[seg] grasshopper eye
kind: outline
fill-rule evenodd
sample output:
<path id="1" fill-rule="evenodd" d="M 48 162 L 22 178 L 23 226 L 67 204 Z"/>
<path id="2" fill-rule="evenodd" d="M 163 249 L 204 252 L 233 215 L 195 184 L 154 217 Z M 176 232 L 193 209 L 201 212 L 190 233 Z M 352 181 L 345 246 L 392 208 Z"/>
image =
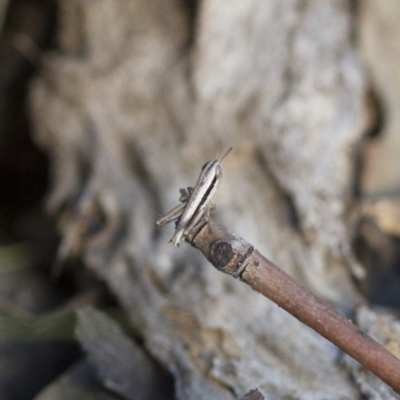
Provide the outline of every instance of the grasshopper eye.
<path id="1" fill-rule="evenodd" d="M 202 171 L 206 170 L 209 165 L 213 163 L 213 161 L 208 161 L 210 162 L 205 163 L 202 168 Z"/>

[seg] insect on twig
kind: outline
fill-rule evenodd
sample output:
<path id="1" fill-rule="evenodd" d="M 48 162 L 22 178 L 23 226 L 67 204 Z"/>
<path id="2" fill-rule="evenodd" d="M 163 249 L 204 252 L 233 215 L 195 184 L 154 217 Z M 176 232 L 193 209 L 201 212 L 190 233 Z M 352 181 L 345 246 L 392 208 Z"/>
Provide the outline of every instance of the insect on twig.
<path id="1" fill-rule="evenodd" d="M 208 162 L 204 165 L 194 188 L 189 187 L 185 190 L 181 190 L 181 196 L 179 200 L 181 203 L 170 211 L 164 216 L 158 219 L 156 223 L 159 228 L 170 222 L 177 220 L 175 232 L 171 240 L 175 247 L 178 247 L 188 234 L 203 220 L 208 218 L 210 212 L 216 208 L 212 199 L 221 182 L 223 174 L 222 169 L 222 162 L 232 149 L 232 147 L 225 153 L 223 157 L 219 160 L 221 148 L 221 141 L 219 143 L 217 159 Z"/>

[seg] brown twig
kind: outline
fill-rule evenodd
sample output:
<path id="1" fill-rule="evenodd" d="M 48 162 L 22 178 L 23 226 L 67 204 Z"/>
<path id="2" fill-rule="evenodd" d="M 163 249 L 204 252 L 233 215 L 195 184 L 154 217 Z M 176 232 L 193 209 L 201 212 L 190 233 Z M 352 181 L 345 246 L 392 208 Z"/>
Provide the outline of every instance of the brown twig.
<path id="1" fill-rule="evenodd" d="M 267 259 L 242 238 L 223 226 L 211 220 L 200 228 L 190 233 L 187 239 L 192 245 L 202 251 L 206 258 L 219 270 L 241 280 L 291 314 L 299 320 L 313 329 L 352 357 L 400 394 L 400 360 L 371 338 L 364 332 L 330 306 L 284 272 Z"/>

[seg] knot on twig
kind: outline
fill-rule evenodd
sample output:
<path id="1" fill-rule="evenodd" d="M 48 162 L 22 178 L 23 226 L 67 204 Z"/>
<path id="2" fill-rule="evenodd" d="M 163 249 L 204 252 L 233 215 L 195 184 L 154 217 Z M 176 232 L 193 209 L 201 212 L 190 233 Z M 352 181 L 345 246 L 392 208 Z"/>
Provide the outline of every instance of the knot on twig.
<path id="1" fill-rule="evenodd" d="M 209 261 L 219 270 L 233 276 L 233 277 L 238 278 L 242 275 L 241 274 L 246 267 L 246 261 L 253 251 L 255 247 L 251 246 L 243 253 L 241 248 L 233 245 L 232 242 L 228 242 L 224 240 L 218 240 L 213 243 L 211 247 L 209 257 Z"/>
<path id="2" fill-rule="evenodd" d="M 213 264 L 217 269 L 222 270 L 226 269 L 227 266 L 234 256 L 235 254 L 231 244 L 225 241 L 218 241 L 214 242 L 211 248 L 211 252 L 210 256 L 213 260 Z"/>

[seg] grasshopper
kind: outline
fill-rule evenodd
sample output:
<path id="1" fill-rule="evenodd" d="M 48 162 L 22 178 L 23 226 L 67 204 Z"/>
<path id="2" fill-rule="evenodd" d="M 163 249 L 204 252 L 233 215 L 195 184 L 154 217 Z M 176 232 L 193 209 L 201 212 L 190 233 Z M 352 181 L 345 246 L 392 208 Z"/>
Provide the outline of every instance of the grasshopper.
<path id="1" fill-rule="evenodd" d="M 179 200 L 181 203 L 170 211 L 164 216 L 158 219 L 156 223 L 159 228 L 172 221 L 177 220 L 175 231 L 171 241 L 177 248 L 184 239 L 200 222 L 204 218 L 208 218 L 209 212 L 216 208 L 212 199 L 220 184 L 223 176 L 222 165 L 223 161 L 232 149 L 231 146 L 221 159 L 219 159 L 221 148 L 221 142 L 219 142 L 218 153 L 217 158 L 204 164 L 196 184 L 194 188 L 189 187 L 185 190 L 181 190 L 181 196 Z"/>

